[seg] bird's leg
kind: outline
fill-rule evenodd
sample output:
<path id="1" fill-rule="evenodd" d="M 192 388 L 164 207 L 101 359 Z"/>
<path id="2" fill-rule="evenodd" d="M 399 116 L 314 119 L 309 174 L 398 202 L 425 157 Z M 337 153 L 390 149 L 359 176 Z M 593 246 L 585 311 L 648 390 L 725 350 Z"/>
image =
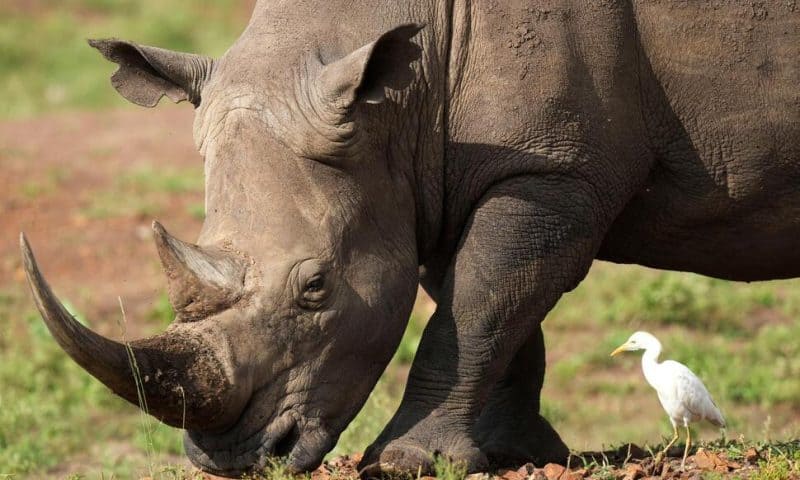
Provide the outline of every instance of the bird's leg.
<path id="1" fill-rule="evenodd" d="M 681 464 L 681 470 L 683 470 L 685 466 L 685 462 L 691 445 L 691 435 L 690 430 L 688 424 L 685 426 L 687 433 L 687 439 L 685 448 Z"/>
<path id="2" fill-rule="evenodd" d="M 665 457 L 669 450 L 674 444 L 678 440 L 679 436 L 677 426 L 674 422 L 672 425 L 674 434 L 673 437 L 663 450 L 656 456 L 655 463 L 657 464 Z"/>

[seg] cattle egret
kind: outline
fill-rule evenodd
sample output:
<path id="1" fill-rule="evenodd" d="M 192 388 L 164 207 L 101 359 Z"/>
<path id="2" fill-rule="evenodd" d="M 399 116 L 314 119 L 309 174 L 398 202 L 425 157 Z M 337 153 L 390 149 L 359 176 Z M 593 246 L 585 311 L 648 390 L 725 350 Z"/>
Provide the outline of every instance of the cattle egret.
<path id="1" fill-rule="evenodd" d="M 681 466 L 683 470 L 691 442 L 689 423 L 704 419 L 721 428 L 725 428 L 725 420 L 701 380 L 686 366 L 675 361 L 669 360 L 659 363 L 658 358 L 663 347 L 658 339 L 646 332 L 640 331 L 635 333 L 623 344 L 612 352 L 611 357 L 623 351 L 645 350 L 642 359 L 642 369 L 647 382 L 655 389 L 661 404 L 669 417 L 674 433 L 673 438 L 659 455 L 663 456 L 679 438 L 678 429 L 679 424 L 686 428 L 687 439 Z"/>

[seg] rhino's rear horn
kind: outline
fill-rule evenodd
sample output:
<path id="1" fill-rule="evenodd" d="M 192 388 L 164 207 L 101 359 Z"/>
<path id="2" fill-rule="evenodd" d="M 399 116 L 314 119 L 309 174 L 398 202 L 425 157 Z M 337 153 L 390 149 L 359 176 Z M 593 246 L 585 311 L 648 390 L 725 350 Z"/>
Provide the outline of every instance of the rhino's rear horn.
<path id="1" fill-rule="evenodd" d="M 170 300 L 181 321 L 192 321 L 204 318 L 231 306 L 242 297 L 245 272 L 243 261 L 232 257 L 229 253 L 216 249 L 205 248 L 186 243 L 170 235 L 159 222 L 153 222 L 153 228 L 155 241 L 161 261 L 168 279 L 168 287 Z"/>

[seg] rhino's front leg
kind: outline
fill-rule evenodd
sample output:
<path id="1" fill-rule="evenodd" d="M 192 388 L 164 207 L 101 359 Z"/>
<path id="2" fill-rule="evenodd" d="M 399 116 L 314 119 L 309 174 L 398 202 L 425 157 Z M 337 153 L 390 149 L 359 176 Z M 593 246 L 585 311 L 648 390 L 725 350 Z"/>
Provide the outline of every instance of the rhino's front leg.
<path id="1" fill-rule="evenodd" d="M 571 177 L 531 176 L 515 178 L 495 186 L 487 192 L 471 215 L 439 291 L 438 308 L 425 331 L 411 371 L 403 401 L 392 420 L 365 455 L 361 466 L 367 474 L 384 471 L 430 472 L 432 459 L 437 453 L 465 463 L 472 472 L 486 465 L 486 456 L 480 449 L 476 423 L 491 396 L 493 388 L 506 373 L 520 349 L 539 331 L 540 323 L 561 295 L 575 286 L 586 274 L 605 230 L 605 223 L 594 188 Z M 543 365 L 529 365 L 530 387 L 510 390 L 532 393 L 522 400 L 529 401 L 538 418 L 538 370 L 543 370 Z M 482 437 L 486 438 L 491 425 L 481 423 Z M 536 363 L 542 363 L 544 356 L 532 351 Z M 522 360 L 526 360 L 532 352 L 524 352 Z"/>
<path id="2" fill-rule="evenodd" d="M 540 393 L 544 382 L 545 364 L 545 348 L 542 328 L 535 328 L 533 333 L 516 354 L 505 374 L 495 386 L 475 428 L 475 433 L 482 450 L 493 465 L 510 467 L 530 462 L 540 466 L 552 462 L 565 462 L 570 452 L 558 434 L 540 414 Z"/>

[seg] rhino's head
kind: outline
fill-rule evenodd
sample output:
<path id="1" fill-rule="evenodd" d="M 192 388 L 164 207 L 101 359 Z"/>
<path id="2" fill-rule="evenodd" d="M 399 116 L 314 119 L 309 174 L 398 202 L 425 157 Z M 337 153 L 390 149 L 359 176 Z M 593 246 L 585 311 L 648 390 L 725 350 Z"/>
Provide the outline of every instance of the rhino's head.
<path id="1" fill-rule="evenodd" d="M 216 60 L 113 40 L 91 42 L 106 58 L 120 65 L 111 82 L 124 97 L 140 105 L 155 106 L 163 95 L 196 104 L 195 138 L 205 162 L 207 215 L 197 244 L 187 244 L 170 236 L 159 223 L 154 224 L 156 244 L 169 281 L 170 299 L 178 316 L 165 333 L 126 345 L 101 337 L 74 321 L 52 294 L 39 271 L 27 242 L 23 239 L 23 258 L 37 305 L 57 341 L 84 368 L 122 396 L 170 425 L 186 428 L 185 447 L 190 459 L 204 470 L 223 475 L 235 475 L 264 465 L 271 456 L 288 456 L 295 470 L 315 468 L 359 409 L 397 347 L 418 285 L 414 195 L 407 173 L 395 163 L 396 144 L 383 123 L 405 97 L 398 93 L 416 79 L 412 65 L 421 51 L 410 40 L 421 27 L 405 25 L 386 32 L 360 48 L 326 47 L 292 52 L 253 47 L 252 42 L 264 41 L 256 33 L 240 40 L 223 58 Z M 281 61 L 264 61 L 266 55 L 284 58 L 285 68 L 275 68 Z"/>

